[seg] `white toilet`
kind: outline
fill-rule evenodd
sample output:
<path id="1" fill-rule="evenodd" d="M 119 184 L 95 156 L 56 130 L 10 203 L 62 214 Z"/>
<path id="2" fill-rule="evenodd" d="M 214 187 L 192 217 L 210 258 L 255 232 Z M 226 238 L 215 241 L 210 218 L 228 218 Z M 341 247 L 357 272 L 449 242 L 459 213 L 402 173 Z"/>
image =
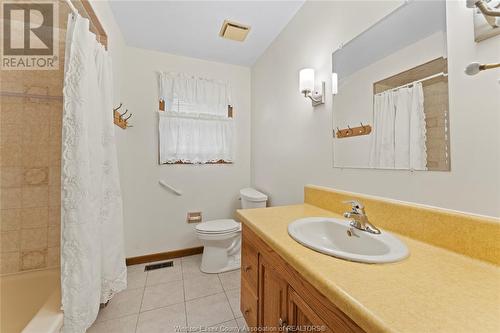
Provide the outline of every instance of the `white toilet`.
<path id="1" fill-rule="evenodd" d="M 200 270 L 206 273 L 219 273 L 234 270 L 240 268 L 241 228 L 241 224 L 231 219 L 221 219 L 219 220 L 214 220 L 201 223 L 196 226 L 196 233 L 199 239 L 203 242 L 204 248 Z M 266 195 L 252 188 L 245 188 L 240 191 L 241 201 L 242 208 L 262 208 L 266 207 L 267 197 Z"/>

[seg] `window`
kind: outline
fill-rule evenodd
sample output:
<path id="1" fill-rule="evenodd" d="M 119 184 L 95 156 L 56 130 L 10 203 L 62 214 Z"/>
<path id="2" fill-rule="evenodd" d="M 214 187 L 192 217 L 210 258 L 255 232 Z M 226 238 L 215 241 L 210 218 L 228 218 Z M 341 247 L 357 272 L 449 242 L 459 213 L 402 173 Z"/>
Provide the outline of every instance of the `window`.
<path id="1" fill-rule="evenodd" d="M 160 164 L 188 163 L 192 164 L 203 163 L 233 163 L 234 146 L 233 142 L 234 130 L 234 122 L 227 112 L 231 105 L 230 88 L 229 83 L 177 73 L 159 73 L 160 99 L 164 101 L 165 111 L 159 110 L 159 126 Z"/>

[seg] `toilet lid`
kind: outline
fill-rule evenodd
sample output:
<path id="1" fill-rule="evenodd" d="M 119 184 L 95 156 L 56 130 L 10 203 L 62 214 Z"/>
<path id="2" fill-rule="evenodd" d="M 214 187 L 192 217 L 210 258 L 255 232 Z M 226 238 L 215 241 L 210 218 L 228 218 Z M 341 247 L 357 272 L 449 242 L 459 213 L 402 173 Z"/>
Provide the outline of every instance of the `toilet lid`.
<path id="1" fill-rule="evenodd" d="M 222 219 L 218 220 L 214 220 L 200 223 L 196 227 L 196 231 L 203 233 L 224 233 L 234 231 L 239 229 L 240 224 L 235 221 L 231 219 Z"/>

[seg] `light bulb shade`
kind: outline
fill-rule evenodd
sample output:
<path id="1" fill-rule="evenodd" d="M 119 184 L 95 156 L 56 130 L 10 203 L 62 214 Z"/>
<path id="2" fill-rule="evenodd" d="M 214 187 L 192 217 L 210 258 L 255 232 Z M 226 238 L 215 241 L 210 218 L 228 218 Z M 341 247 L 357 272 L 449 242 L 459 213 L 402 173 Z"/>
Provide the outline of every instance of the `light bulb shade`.
<path id="1" fill-rule="evenodd" d="M 300 70 L 299 75 L 299 90 L 301 93 L 305 91 L 309 91 L 310 92 L 314 91 L 314 69 L 308 68 Z"/>
<path id="2" fill-rule="evenodd" d="M 468 75 L 475 75 L 479 73 L 481 69 L 480 68 L 480 64 L 477 62 L 472 62 L 465 68 L 464 72 Z"/>
<path id="3" fill-rule="evenodd" d="M 476 7 L 475 3 L 476 5 L 477 0 L 467 0 L 466 3 L 466 7 L 469 8 L 474 8 Z"/>
<path id="4" fill-rule="evenodd" d="M 332 94 L 335 95 L 338 93 L 338 77 L 337 73 L 332 73 Z"/>

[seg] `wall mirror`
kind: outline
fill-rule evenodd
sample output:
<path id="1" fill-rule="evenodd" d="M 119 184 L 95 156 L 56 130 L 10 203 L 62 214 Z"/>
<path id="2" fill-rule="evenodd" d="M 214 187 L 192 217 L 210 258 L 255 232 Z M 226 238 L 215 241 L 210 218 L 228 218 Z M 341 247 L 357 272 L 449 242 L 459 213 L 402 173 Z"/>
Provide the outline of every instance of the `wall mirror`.
<path id="1" fill-rule="evenodd" d="M 412 170 L 450 171 L 448 87 L 446 31 L 446 1 L 409 1 L 334 52 L 332 56 L 332 79 L 337 85 L 337 93 L 333 98 L 333 155 L 334 167 L 345 168 L 366 168 Z"/>

